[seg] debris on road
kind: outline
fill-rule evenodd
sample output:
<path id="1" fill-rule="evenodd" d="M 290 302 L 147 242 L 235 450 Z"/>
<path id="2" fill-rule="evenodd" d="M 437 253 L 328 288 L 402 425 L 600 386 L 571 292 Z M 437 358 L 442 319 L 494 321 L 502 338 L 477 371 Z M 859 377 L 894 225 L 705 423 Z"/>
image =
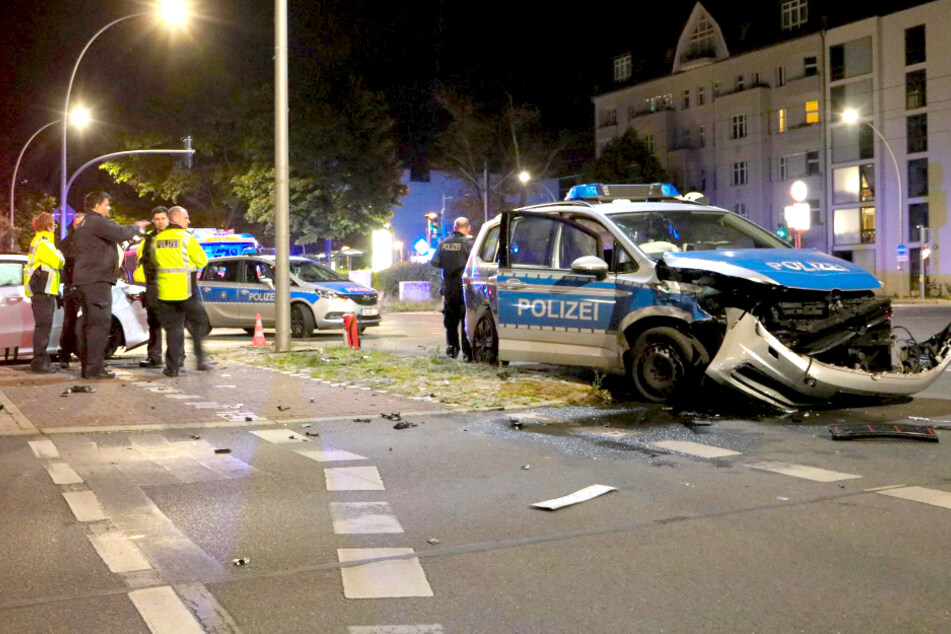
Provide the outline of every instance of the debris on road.
<path id="1" fill-rule="evenodd" d="M 510 427 L 517 430 L 521 430 L 522 429 L 524 424 L 518 419 L 516 418 L 511 418 L 509 419 L 510 425 Z"/>
<path id="2" fill-rule="evenodd" d="M 530 470 L 531 468 L 530 464 L 526 464 L 521 467 L 521 470 Z"/>
<path id="3" fill-rule="evenodd" d="M 438 545 L 440 542 L 440 540 L 436 538 L 429 538 L 426 542 L 432 545 Z"/>
<path id="4" fill-rule="evenodd" d="M 395 424 L 393 428 L 397 430 L 407 429 L 408 428 L 417 427 L 418 425 L 414 423 L 407 421 L 402 421 Z"/>
<path id="5" fill-rule="evenodd" d="M 236 566 L 244 566 L 249 564 L 250 562 L 250 558 L 246 557 L 242 558 L 237 558 L 232 560 L 233 565 Z"/>
<path id="6" fill-rule="evenodd" d="M 398 421 L 402 420 L 401 414 L 398 412 L 388 414 L 382 413 L 381 412 L 380 416 L 385 419 L 394 421 Z"/>
<path id="7" fill-rule="evenodd" d="M 312 427 L 312 424 L 310 423 L 305 423 L 301 424 L 302 429 L 303 428 L 308 428 Z"/>
<path id="8" fill-rule="evenodd" d="M 372 419 L 364 418 L 356 418 L 352 421 L 359 423 L 370 423 Z"/>
<path id="9" fill-rule="evenodd" d="M 284 411 L 290 409 L 290 406 L 288 406 L 278 405 L 277 408 L 280 411 Z"/>
<path id="10" fill-rule="evenodd" d="M 790 498 L 786 497 L 778 496 L 777 499 L 781 501 L 790 501 Z"/>
<path id="11" fill-rule="evenodd" d="M 848 440 L 866 438 L 900 438 L 932 442 L 940 442 L 932 427 L 915 425 L 905 426 L 893 423 L 883 424 L 835 425 L 829 427 L 832 440 Z"/>
<path id="12" fill-rule="evenodd" d="M 220 449 L 215 449 L 214 452 L 216 454 L 230 454 L 231 452 L 230 448 L 218 448 Z"/>
<path id="13" fill-rule="evenodd" d="M 246 422 L 250 422 L 254 419 L 250 416 L 245 416 L 245 420 Z"/>
<path id="14" fill-rule="evenodd" d="M 189 438 L 194 439 L 200 439 L 200 436 L 196 434 L 193 433 L 189 433 L 188 436 Z"/>
<path id="15" fill-rule="evenodd" d="M 532 504 L 531 507 L 550 511 L 557 510 L 564 507 L 587 501 L 612 491 L 616 491 L 616 488 L 605 485 L 596 484 L 584 488 L 569 495 Z"/>
<path id="16" fill-rule="evenodd" d="M 930 418 L 917 416 L 909 416 L 908 419 L 913 421 L 917 421 L 930 422 Z"/>
<path id="17" fill-rule="evenodd" d="M 306 431 L 305 434 L 308 436 L 315 437 L 319 437 L 319 433 L 315 432 Z"/>
<path id="18" fill-rule="evenodd" d="M 71 393 L 93 393 L 96 391 L 93 387 L 85 385 L 75 385 L 67 388 L 60 396 L 67 396 Z"/>

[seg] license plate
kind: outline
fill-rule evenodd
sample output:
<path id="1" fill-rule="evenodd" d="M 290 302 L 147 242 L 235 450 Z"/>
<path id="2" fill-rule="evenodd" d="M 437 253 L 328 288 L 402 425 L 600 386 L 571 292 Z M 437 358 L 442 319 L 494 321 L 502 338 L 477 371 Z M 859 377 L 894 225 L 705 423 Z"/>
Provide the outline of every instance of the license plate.
<path id="1" fill-rule="evenodd" d="M 372 316 L 377 316 L 379 313 L 378 309 L 373 308 L 361 309 L 361 316 L 367 317 Z"/>

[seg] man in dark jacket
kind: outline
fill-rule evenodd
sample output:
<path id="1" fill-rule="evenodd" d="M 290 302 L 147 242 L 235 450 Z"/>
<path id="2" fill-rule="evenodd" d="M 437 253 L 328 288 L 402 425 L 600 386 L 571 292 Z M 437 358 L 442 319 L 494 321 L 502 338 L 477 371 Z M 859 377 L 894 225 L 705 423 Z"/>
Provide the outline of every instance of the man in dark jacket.
<path id="1" fill-rule="evenodd" d="M 461 277 L 472 247 L 472 239 L 469 235 L 470 225 L 467 218 L 459 217 L 454 221 L 453 234 L 440 242 L 431 261 L 432 266 L 442 269 L 442 282 L 440 291 L 444 299 L 444 326 L 446 330 L 447 346 L 446 355 L 455 359 L 460 350 L 460 324 L 461 326 L 461 350 L 466 361 L 472 361 L 472 350 L 465 331 L 465 305 Z"/>
<path id="2" fill-rule="evenodd" d="M 81 358 L 82 354 L 78 346 L 77 328 L 78 316 L 81 304 L 80 298 L 76 288 L 72 283 L 72 272 L 75 262 L 75 258 L 72 252 L 75 229 L 86 215 L 81 212 L 77 212 L 73 219 L 71 231 L 61 244 L 60 248 L 65 258 L 65 265 L 63 269 L 62 278 L 64 293 L 62 302 L 64 313 L 60 342 L 60 363 L 63 368 L 68 368 L 72 355 Z"/>
<path id="3" fill-rule="evenodd" d="M 72 283 L 77 289 L 83 311 L 83 322 L 81 331 L 82 347 L 82 378 L 114 378 L 116 374 L 104 368 L 104 358 L 111 324 L 112 288 L 118 277 L 120 262 L 119 244 L 144 234 L 144 227 L 148 225 L 148 221 L 137 221 L 134 226 L 120 226 L 108 218 L 111 208 L 109 194 L 102 192 L 92 192 L 84 198 L 85 217 L 76 229 L 71 250 L 75 259 L 72 272 Z"/>

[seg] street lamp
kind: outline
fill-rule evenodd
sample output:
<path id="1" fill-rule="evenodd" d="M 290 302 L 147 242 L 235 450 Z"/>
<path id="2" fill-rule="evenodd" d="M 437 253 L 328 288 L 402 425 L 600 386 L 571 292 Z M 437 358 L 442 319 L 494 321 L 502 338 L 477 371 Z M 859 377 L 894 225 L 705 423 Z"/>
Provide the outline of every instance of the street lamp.
<path id="1" fill-rule="evenodd" d="M 182 25 L 189 15 L 188 5 L 182 0 L 163 0 L 156 5 L 155 11 L 142 12 L 122 17 L 115 20 L 103 27 L 92 36 L 81 51 L 74 65 L 67 89 L 63 112 L 70 113 L 70 99 L 73 85 L 80 63 L 88 49 L 101 34 L 113 26 L 131 19 L 153 15 L 157 14 L 162 21 L 172 26 Z M 68 126 L 70 117 L 66 116 L 63 120 L 61 159 L 61 183 L 60 194 L 61 216 L 61 238 L 65 238 L 67 225 L 66 216 L 68 204 L 66 199 L 67 193 L 67 140 Z"/>
<path id="2" fill-rule="evenodd" d="M 48 128 L 61 122 L 61 120 L 56 120 L 46 124 L 35 131 L 31 137 L 26 142 L 22 148 L 17 159 L 11 180 L 10 191 L 9 213 L 10 235 L 10 250 L 13 251 L 15 243 L 14 223 L 15 197 L 15 188 L 19 166 L 26 150 L 35 138 L 42 132 Z"/>
<path id="3" fill-rule="evenodd" d="M 857 110 L 850 108 L 844 111 L 841 115 L 841 121 L 849 125 L 853 125 L 857 123 L 863 123 L 869 126 L 883 143 L 890 157 L 896 173 L 898 196 L 898 220 L 899 224 L 898 233 L 898 245 L 904 245 L 903 205 L 902 182 L 901 172 L 895 155 L 889 143 L 879 129 L 869 120 L 860 116 Z M 899 276 L 899 295 L 904 284 Z M 901 264 L 899 261 L 899 271 L 901 271 Z"/>

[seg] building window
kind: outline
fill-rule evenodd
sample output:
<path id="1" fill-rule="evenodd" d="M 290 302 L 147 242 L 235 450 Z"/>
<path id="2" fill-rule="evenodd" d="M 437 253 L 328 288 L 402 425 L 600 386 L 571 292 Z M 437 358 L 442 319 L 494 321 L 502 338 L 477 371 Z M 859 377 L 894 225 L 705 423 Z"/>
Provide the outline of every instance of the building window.
<path id="1" fill-rule="evenodd" d="M 908 160 L 908 198 L 928 196 L 928 158 Z"/>
<path id="2" fill-rule="evenodd" d="M 602 112 L 601 119 L 601 127 L 605 127 L 612 126 L 617 124 L 617 109 L 609 109 Z"/>
<path id="3" fill-rule="evenodd" d="M 654 134 L 648 134 L 644 136 L 644 142 L 649 152 L 653 154 L 655 149 L 654 144 Z"/>
<path id="4" fill-rule="evenodd" d="M 716 32 L 712 23 L 705 15 L 698 20 L 696 29 L 691 35 L 688 49 L 685 55 L 686 59 L 689 60 L 715 56 L 715 40 Z"/>
<path id="5" fill-rule="evenodd" d="M 831 81 L 835 81 L 857 76 L 871 72 L 872 64 L 871 35 L 830 47 L 829 54 Z"/>
<path id="6" fill-rule="evenodd" d="M 690 105 L 690 93 L 689 89 L 683 91 L 682 102 L 682 109 L 689 109 Z"/>
<path id="7" fill-rule="evenodd" d="M 830 87 L 830 111 L 839 115 L 848 109 L 854 109 L 861 114 L 866 114 L 872 112 L 872 79 L 867 79 Z"/>
<path id="8" fill-rule="evenodd" d="M 614 81 L 618 82 L 627 80 L 632 76 L 632 58 L 631 54 L 626 54 L 614 58 Z"/>
<path id="9" fill-rule="evenodd" d="M 818 69 L 817 58 L 813 56 L 809 57 L 804 57 L 804 76 L 813 76 L 818 74 Z"/>
<path id="10" fill-rule="evenodd" d="M 871 244 L 876 241 L 875 212 L 875 207 L 862 207 L 860 211 L 860 230 L 861 228 L 860 240 L 862 244 Z"/>
<path id="11" fill-rule="evenodd" d="M 907 146 L 907 153 L 925 152 L 928 148 L 927 127 L 927 114 L 922 114 L 907 117 L 906 124 Z"/>
<path id="12" fill-rule="evenodd" d="M 818 100 L 810 100 L 805 102 L 805 123 L 808 125 L 819 123 L 819 104 Z"/>
<path id="13" fill-rule="evenodd" d="M 785 66 L 777 66 L 775 72 L 775 82 L 777 87 L 785 86 L 786 82 Z"/>
<path id="14" fill-rule="evenodd" d="M 744 90 L 744 75 L 737 75 L 735 79 L 735 91 L 740 92 Z"/>
<path id="15" fill-rule="evenodd" d="M 705 148 L 705 126 L 700 126 L 698 132 L 698 144 L 700 148 Z"/>
<path id="16" fill-rule="evenodd" d="M 930 227 L 929 220 L 929 210 L 928 203 L 915 203 L 909 205 L 908 209 L 909 235 L 911 242 L 921 242 L 920 230 L 919 227 Z"/>
<path id="17" fill-rule="evenodd" d="M 875 207 L 863 207 L 858 208 L 835 209 L 833 216 L 833 232 L 835 245 L 864 244 L 875 243 Z"/>
<path id="18" fill-rule="evenodd" d="M 696 91 L 697 97 L 697 106 L 701 106 L 705 104 L 705 86 L 698 86 Z"/>
<path id="19" fill-rule="evenodd" d="M 731 184 L 735 186 L 748 184 L 748 165 L 746 161 L 732 163 L 732 175 Z"/>
<path id="20" fill-rule="evenodd" d="M 921 70 L 912 72 L 906 74 L 906 109 L 910 110 L 920 108 L 927 105 L 926 85 L 926 70 Z"/>
<path id="21" fill-rule="evenodd" d="M 715 99 L 719 96 L 720 89 L 720 85 L 719 82 L 713 82 L 712 87 L 712 98 Z"/>
<path id="22" fill-rule="evenodd" d="M 870 202 L 875 199 L 874 168 L 873 163 L 833 169 L 833 204 L 864 202 Z"/>
<path id="23" fill-rule="evenodd" d="M 806 25 L 808 17 L 808 4 L 807 0 L 784 0 L 781 5 L 781 26 L 782 30 L 792 30 Z"/>
<path id="24" fill-rule="evenodd" d="M 806 153 L 806 175 L 808 176 L 820 174 L 819 151 L 811 151 Z"/>
<path id="25" fill-rule="evenodd" d="M 777 131 L 780 135 L 787 131 L 787 110 L 784 108 L 780 108 L 778 111 L 778 124 Z"/>
<path id="26" fill-rule="evenodd" d="M 742 202 L 739 202 L 734 205 L 734 212 L 739 215 L 745 218 L 748 218 L 748 209 L 746 204 Z"/>
<path id="27" fill-rule="evenodd" d="M 781 182 L 788 180 L 788 166 L 789 162 L 787 156 L 783 156 L 778 158 L 778 180 Z"/>
<path id="28" fill-rule="evenodd" d="M 905 66 L 926 62 L 925 35 L 925 24 L 905 29 Z"/>
<path id="29" fill-rule="evenodd" d="M 732 123 L 731 138 L 734 139 L 745 138 L 748 132 L 747 125 L 747 119 L 746 115 L 736 115 L 732 117 Z"/>
<path id="30" fill-rule="evenodd" d="M 807 201 L 810 205 L 811 225 L 815 226 L 823 224 L 823 219 L 821 211 L 821 204 L 819 199 L 812 199 Z"/>
<path id="31" fill-rule="evenodd" d="M 831 128 L 832 163 L 842 163 L 874 158 L 874 133 L 868 125 L 845 125 Z"/>

